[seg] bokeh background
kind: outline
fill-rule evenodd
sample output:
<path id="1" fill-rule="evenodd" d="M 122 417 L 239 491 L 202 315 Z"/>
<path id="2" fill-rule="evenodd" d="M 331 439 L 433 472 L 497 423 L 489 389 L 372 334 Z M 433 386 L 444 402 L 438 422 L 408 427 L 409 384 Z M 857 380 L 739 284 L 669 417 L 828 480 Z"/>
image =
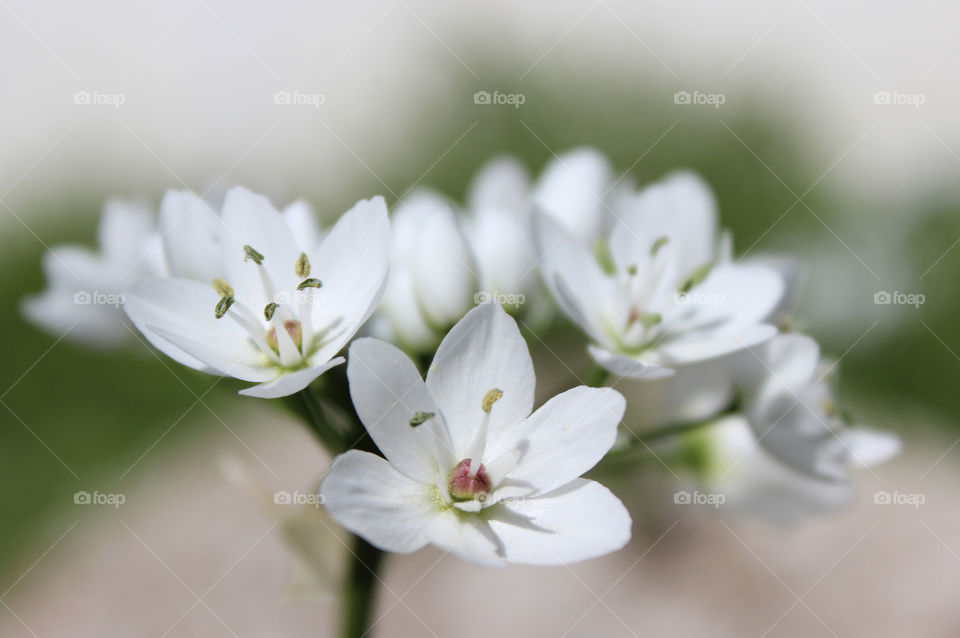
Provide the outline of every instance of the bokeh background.
<path id="1" fill-rule="evenodd" d="M 111 195 L 137 196 L 155 204 L 167 188 L 189 188 L 216 198 L 235 183 L 269 194 L 278 205 L 302 196 L 331 217 L 359 198 L 382 193 L 390 203 L 416 183 L 462 198 L 471 174 L 495 153 L 516 153 L 535 175 L 557 152 L 592 144 L 610 156 L 616 170 L 644 183 L 680 166 L 696 169 L 713 185 L 738 254 L 789 253 L 809 268 L 797 320 L 841 361 L 840 396 L 860 421 L 899 431 L 907 445 L 902 458 L 859 477 L 858 503 L 849 511 L 785 530 L 674 505 L 654 476 L 636 504 L 636 540 L 622 553 L 571 568 L 482 570 L 429 550 L 391 561 L 379 610 L 378 635 L 503 635 L 956 636 L 960 618 L 950 594 L 960 585 L 960 524 L 953 487 L 960 476 L 958 413 L 960 230 L 959 8 L 936 2 L 829 3 L 821 0 L 634 2 L 621 0 L 305 2 L 0 0 L 0 234 L 0 358 L 0 636 L 312 636 L 332 633 L 336 541 L 318 512 L 277 513 L 262 495 L 278 489 L 312 491 L 328 460 L 291 414 L 234 394 L 238 385 L 191 372 L 137 344 L 118 352 L 94 352 L 24 323 L 19 300 L 44 286 L 40 260 L 47 247 L 66 242 L 93 245 L 100 206 Z M 125 494 L 121 508 L 76 506 L 72 495 L 82 490 Z M 925 495 L 919 508 L 873 504 L 878 489 Z M 923 294 L 922 306 L 875 304 L 882 291 Z M 477 91 L 522 95 L 523 105 L 476 104 Z M 75 94 L 121 95 L 123 104 L 77 104 Z M 316 96 L 315 104 L 277 104 L 279 91 Z"/>

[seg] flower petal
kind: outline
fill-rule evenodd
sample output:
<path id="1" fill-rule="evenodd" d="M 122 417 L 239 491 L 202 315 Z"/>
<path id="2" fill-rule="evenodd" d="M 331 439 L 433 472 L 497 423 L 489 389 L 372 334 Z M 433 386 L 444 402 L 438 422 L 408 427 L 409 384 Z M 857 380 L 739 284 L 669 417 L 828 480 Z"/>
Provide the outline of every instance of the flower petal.
<path id="1" fill-rule="evenodd" d="M 652 380 L 674 375 L 674 369 L 647 364 L 627 355 L 611 352 L 603 348 L 598 347 L 591 344 L 587 346 L 589 353 L 596 363 L 612 373 L 618 375 L 622 378 Z"/>
<path id="2" fill-rule="evenodd" d="M 900 454 L 903 445 L 900 437 L 893 433 L 875 430 L 862 427 L 851 427 L 844 431 L 842 436 L 850 452 L 850 462 L 860 468 L 866 468 L 883 463 Z"/>
<path id="3" fill-rule="evenodd" d="M 158 225 L 170 275 L 207 282 L 224 275 L 221 256 L 217 245 L 221 224 L 220 219 L 205 201 L 189 191 L 168 191 L 161 202 Z"/>
<path id="4" fill-rule="evenodd" d="M 320 300 L 314 307 L 313 316 L 315 324 L 320 327 L 332 326 L 338 335 L 323 347 L 323 357 L 328 358 L 340 350 L 352 337 L 373 312 L 382 297 L 388 273 L 390 232 L 386 206 L 381 196 L 366 200 L 361 200 L 341 217 L 321 242 L 316 252 L 311 256 L 312 276 L 320 279 L 323 285 L 319 292 Z"/>
<path id="5" fill-rule="evenodd" d="M 487 162 L 476 174 L 469 187 L 466 200 L 469 210 L 481 215 L 490 210 L 498 210 L 519 216 L 526 212 L 529 205 L 529 176 L 525 166 L 514 156 L 498 156 Z"/>
<path id="6" fill-rule="evenodd" d="M 490 567 L 502 567 L 507 564 L 504 558 L 505 550 L 502 542 L 493 531 L 488 522 L 474 515 L 460 516 L 453 507 L 443 512 L 433 520 L 427 532 L 430 543 L 465 560 Z"/>
<path id="7" fill-rule="evenodd" d="M 347 372 L 353 404 L 367 431 L 377 446 L 397 469 L 413 479 L 426 483 L 435 483 L 437 476 L 445 476 L 456 463 L 452 455 L 452 445 L 441 413 L 414 364 L 405 354 L 393 345 L 375 339 L 363 338 L 351 343 Z M 418 426 L 411 426 L 411 419 L 418 413 L 428 413 L 434 415 Z"/>
<path id="8" fill-rule="evenodd" d="M 370 453 L 352 450 L 335 459 L 320 487 L 320 494 L 330 516 L 340 524 L 382 550 L 398 553 L 410 553 L 422 547 L 428 542 L 427 529 L 439 515 L 434 499 L 435 487 L 412 480 L 393 467 L 387 460 Z"/>
<path id="9" fill-rule="evenodd" d="M 446 420 L 457 458 L 466 458 L 484 414 L 481 405 L 486 393 L 493 389 L 501 389 L 504 395 L 494 404 L 491 414 L 490 432 L 519 423 L 531 413 L 534 399 L 535 373 L 527 345 L 520 333 L 516 323 L 497 303 L 477 305 L 454 326 L 440 344 L 427 376 L 426 383 Z"/>
<path id="10" fill-rule="evenodd" d="M 144 280 L 126 294 L 124 309 L 137 327 L 152 344 L 167 355 L 185 365 L 206 371 L 197 365 L 197 360 L 223 374 L 244 380 L 262 382 L 277 376 L 275 370 L 266 366 L 266 358 L 256 347 L 242 328 L 227 316 L 217 320 L 213 313 L 218 301 L 217 294 L 210 285 L 191 280 L 171 278 L 159 280 Z"/>
<path id="11" fill-rule="evenodd" d="M 239 391 L 239 394 L 252 397 L 269 399 L 282 397 L 291 395 L 305 388 L 326 371 L 345 362 L 344 357 L 336 357 L 319 366 L 314 366 L 292 372 L 281 371 L 274 379 Z"/>
<path id="12" fill-rule="evenodd" d="M 308 255 L 312 255 L 317 248 L 323 233 L 316 212 L 308 202 L 302 199 L 298 199 L 284 207 L 281 212 L 284 218 L 291 229 L 300 249 Z"/>
<path id="13" fill-rule="evenodd" d="M 622 549 L 630 539 L 632 523 L 631 517 L 619 499 L 601 484 L 585 479 L 577 479 L 560 488 L 539 497 L 496 506 L 489 520 L 490 526 L 502 541 L 506 551 L 506 558 L 509 562 L 537 565 L 564 565 L 607 554 Z"/>
<path id="14" fill-rule="evenodd" d="M 604 196 L 611 180 L 611 169 L 608 161 L 600 152 L 591 148 L 577 148 L 556 157 L 546 167 L 534 187 L 533 198 L 536 206 L 551 216 L 564 227 L 570 230 L 578 237 L 587 241 L 595 239 L 600 233 L 605 215 Z"/>
<path id="15" fill-rule="evenodd" d="M 518 448 L 522 454 L 516 466 L 506 475 L 510 483 L 530 484 L 540 493 L 549 492 L 580 476 L 599 462 L 615 443 L 618 426 L 623 416 L 626 404 L 622 394 L 610 388 L 595 388 L 580 386 L 553 397 L 522 423 L 492 425 L 489 433 L 488 458 L 493 459 Z"/>

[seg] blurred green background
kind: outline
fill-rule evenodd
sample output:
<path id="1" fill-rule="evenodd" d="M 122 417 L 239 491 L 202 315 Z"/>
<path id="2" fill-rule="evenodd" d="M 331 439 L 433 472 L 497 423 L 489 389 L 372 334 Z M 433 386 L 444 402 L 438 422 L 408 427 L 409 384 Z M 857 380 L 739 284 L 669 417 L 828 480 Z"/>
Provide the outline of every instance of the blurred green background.
<path id="1" fill-rule="evenodd" d="M 635 78 L 600 78 L 578 87 L 567 77 L 545 73 L 522 83 L 493 66 L 482 72 L 489 86 L 527 96 L 522 108 L 476 106 L 464 99 L 476 90 L 476 83 L 452 79 L 442 83 L 450 102 L 425 105 L 421 120 L 411 124 L 417 145 L 377 157 L 372 168 L 395 194 L 418 181 L 461 200 L 473 172 L 495 153 L 519 155 L 534 175 L 558 152 L 588 144 L 608 154 L 618 174 L 626 169 L 639 184 L 650 181 L 677 167 L 699 170 L 716 191 L 724 225 L 733 231 L 737 254 L 782 252 L 807 264 L 811 280 L 800 302 L 799 321 L 831 353 L 841 355 L 876 322 L 880 322 L 842 360 L 841 390 L 855 413 L 884 414 L 884 426 L 898 428 L 909 440 L 916 413 L 930 414 L 932 422 L 956 423 L 956 382 L 960 361 L 960 298 L 953 293 L 960 273 L 960 249 L 947 252 L 960 235 L 957 192 L 932 193 L 909 214 L 856 200 L 831 174 L 818 181 L 828 167 L 806 155 L 803 128 L 756 97 L 739 99 L 737 108 L 679 110 L 667 101 L 672 89 Z M 102 491 L 123 483 L 119 476 L 161 437 L 159 447 L 188 444 L 199 428 L 219 428 L 196 401 L 197 394 L 213 407 L 250 400 L 234 395 L 238 385 L 195 373 L 168 360 L 161 362 L 141 345 L 119 352 L 94 352 L 54 338 L 25 323 L 17 308 L 22 297 L 45 287 L 40 265 L 44 247 L 28 228 L 12 222 L 2 238 L 0 329 L 4 335 L 0 387 L 5 408 L 0 411 L 0 481 L 4 486 L 0 514 L 0 572 L 15 576 L 34 559 L 23 553 L 48 516 L 69 503 L 80 484 L 74 474 L 98 478 Z M 48 246 L 70 241 L 93 246 L 101 198 L 81 191 L 33 213 L 30 225 Z M 359 198 L 380 192 L 395 202 L 378 179 L 360 165 L 316 166 L 313 171 L 348 175 L 343 188 L 298 192 L 329 216 Z M 923 292 L 927 302 L 918 309 L 874 306 L 871 296 L 879 290 Z M 273 186 L 266 175 L 261 183 L 244 184 L 270 193 Z M 815 215 L 793 197 L 817 183 L 803 199 Z M 159 202 L 159 189 L 142 193 Z M 117 192 L 130 192 L 130 184 L 117 184 Z M 937 257 L 946 253 L 939 263 L 921 278 Z M 450 144 L 471 127 L 458 144 Z"/>

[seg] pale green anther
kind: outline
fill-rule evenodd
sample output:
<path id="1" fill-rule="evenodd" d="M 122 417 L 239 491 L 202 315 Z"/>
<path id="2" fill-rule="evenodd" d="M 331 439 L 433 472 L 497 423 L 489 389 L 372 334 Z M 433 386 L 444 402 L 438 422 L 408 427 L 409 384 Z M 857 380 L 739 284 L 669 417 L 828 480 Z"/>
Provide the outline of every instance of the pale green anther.
<path id="1" fill-rule="evenodd" d="M 640 322 L 644 328 L 649 328 L 660 323 L 662 320 L 662 315 L 659 313 L 646 313 L 639 317 Z"/>
<path id="2" fill-rule="evenodd" d="M 271 302 L 266 305 L 264 309 L 264 315 L 266 320 L 268 321 L 272 320 L 276 310 L 278 307 L 278 303 Z"/>
<path id="3" fill-rule="evenodd" d="M 215 311 L 215 318 L 218 319 L 222 318 L 228 311 L 234 302 L 234 298 L 231 296 L 223 296 L 219 301 L 216 306 Z"/>
<path id="4" fill-rule="evenodd" d="M 694 269 L 691 273 L 682 283 L 677 290 L 682 294 L 686 294 L 694 287 L 705 280 L 709 274 L 713 266 L 713 263 L 706 263 Z"/>
<path id="5" fill-rule="evenodd" d="M 297 290 L 303 290 L 309 288 L 321 288 L 323 284 L 319 279 L 313 278 L 308 278 L 303 281 L 297 286 Z"/>
<path id="6" fill-rule="evenodd" d="M 247 259 L 254 261 L 258 265 L 262 265 L 264 259 L 263 255 L 249 245 L 244 245 L 243 249 L 245 254 L 244 258 L 245 262 Z"/>
<path id="7" fill-rule="evenodd" d="M 482 409 L 485 413 L 490 413 L 491 410 L 494 403 L 500 399 L 503 395 L 503 391 L 497 388 L 493 388 L 484 395 L 481 405 Z"/>
<path id="8" fill-rule="evenodd" d="M 295 273 L 298 278 L 303 278 L 308 277 L 311 271 L 311 267 L 306 253 L 301 252 L 296 262 L 295 269 Z"/>
<path id="9" fill-rule="evenodd" d="M 670 237 L 666 236 L 661 236 L 656 239 L 651 246 L 650 253 L 651 257 L 655 257 L 661 248 L 668 243 Z"/>
<path id="10" fill-rule="evenodd" d="M 217 278 L 212 280 L 212 284 L 214 289 L 221 298 L 226 297 L 234 297 L 234 291 L 230 285 L 222 278 Z"/>
<path id="11" fill-rule="evenodd" d="M 419 426 L 433 418 L 436 414 L 432 412 L 417 411 L 409 421 L 410 427 L 415 427 Z"/>
<path id="12" fill-rule="evenodd" d="M 627 274 L 632 277 L 635 276 L 638 272 L 638 266 L 635 264 L 630 264 L 626 269 Z"/>

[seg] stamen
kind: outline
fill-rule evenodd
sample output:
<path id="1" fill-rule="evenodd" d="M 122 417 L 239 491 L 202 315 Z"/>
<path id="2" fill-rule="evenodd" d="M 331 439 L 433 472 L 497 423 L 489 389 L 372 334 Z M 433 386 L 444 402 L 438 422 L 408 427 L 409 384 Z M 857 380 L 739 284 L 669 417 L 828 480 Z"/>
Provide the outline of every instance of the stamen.
<path id="1" fill-rule="evenodd" d="M 292 341 L 298 351 L 300 350 L 302 343 L 302 330 L 300 322 L 292 319 L 289 319 L 283 322 L 283 327 L 286 333 Z M 267 344 L 274 352 L 280 355 L 280 344 L 276 326 L 272 326 L 267 332 L 265 338 Z"/>
<path id="2" fill-rule="evenodd" d="M 311 269 L 307 254 L 302 252 L 301 252 L 295 264 L 295 273 L 298 278 L 304 278 L 309 276 Z"/>
<path id="3" fill-rule="evenodd" d="M 297 286 L 297 290 L 303 290 L 309 288 L 321 288 L 323 284 L 319 279 L 313 278 L 308 278 L 303 281 Z"/>
<path id="4" fill-rule="evenodd" d="M 493 388 L 486 392 L 481 402 L 481 408 L 484 414 L 479 429 L 472 445 L 470 458 L 469 473 L 470 477 L 476 477 L 482 463 L 483 455 L 486 445 L 490 420 L 490 414 L 493 406 L 503 395 L 503 391 L 498 388 Z"/>
<path id="5" fill-rule="evenodd" d="M 661 248 L 669 242 L 669 236 L 661 236 L 656 239 L 651 246 L 650 253 L 650 257 L 655 257 Z"/>
<path id="6" fill-rule="evenodd" d="M 708 262 L 694 269 L 686 279 L 681 284 L 678 289 L 679 293 L 684 294 L 689 293 L 691 289 L 705 280 L 709 274 L 714 264 Z"/>
<path id="7" fill-rule="evenodd" d="M 638 271 L 638 267 L 636 264 L 632 264 L 628 266 L 627 265 L 626 271 L 629 276 L 633 277 L 637 275 Z"/>
<path id="8" fill-rule="evenodd" d="M 233 288 L 222 278 L 217 278 L 212 280 L 213 287 L 220 297 L 234 297 L 235 295 Z"/>
<path id="9" fill-rule="evenodd" d="M 272 302 L 266 305 L 264 309 L 264 316 L 267 321 L 271 321 L 278 307 L 278 303 Z"/>
<path id="10" fill-rule="evenodd" d="M 419 426 L 433 418 L 436 414 L 432 412 L 417 411 L 409 421 L 410 427 L 415 427 Z"/>
<path id="11" fill-rule="evenodd" d="M 250 260 L 254 261 L 258 265 L 262 265 L 264 258 L 264 256 L 249 245 L 244 245 L 244 261 Z"/>
<path id="12" fill-rule="evenodd" d="M 234 298 L 231 296 L 225 296 L 220 299 L 215 308 L 215 318 L 220 319 L 226 314 L 234 302 Z"/>

